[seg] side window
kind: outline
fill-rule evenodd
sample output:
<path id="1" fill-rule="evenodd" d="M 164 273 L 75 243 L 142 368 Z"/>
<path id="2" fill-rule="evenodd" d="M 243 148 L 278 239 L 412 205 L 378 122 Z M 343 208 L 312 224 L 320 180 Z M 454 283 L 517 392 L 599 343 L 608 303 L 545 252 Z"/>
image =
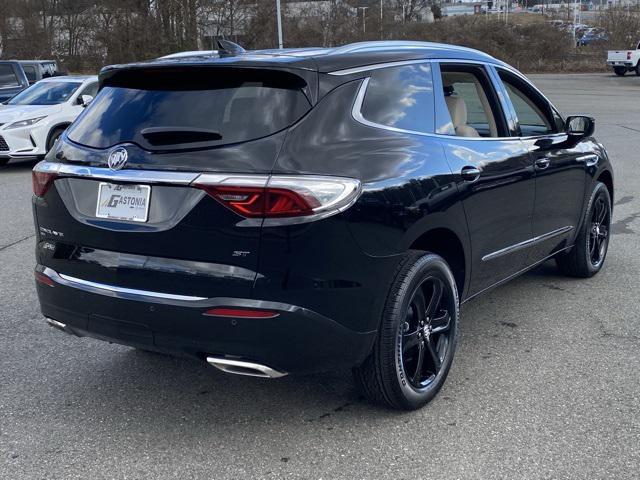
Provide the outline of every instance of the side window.
<path id="1" fill-rule="evenodd" d="M 27 80 L 31 83 L 36 81 L 36 70 L 35 66 L 29 65 L 27 66 L 23 66 L 23 69 L 27 78 Z"/>
<path id="2" fill-rule="evenodd" d="M 563 121 L 559 114 L 550 106 L 548 102 L 523 80 L 516 76 L 498 68 L 499 75 L 502 80 L 517 117 L 521 132 L 521 136 L 527 137 L 551 134 L 556 133 L 562 129 Z"/>
<path id="3" fill-rule="evenodd" d="M 506 128 L 503 116 L 494 90 L 484 68 L 479 66 L 471 65 L 440 64 L 444 99 L 452 126 L 449 131 L 457 136 L 468 137 L 496 137 L 505 136 Z"/>
<path id="4" fill-rule="evenodd" d="M 11 64 L 5 64 L 0 66 L 0 88 L 4 87 L 8 87 L 19 86 L 20 84 Z"/>
<path id="5" fill-rule="evenodd" d="M 361 109 L 361 113 L 364 119 L 376 124 L 421 133 L 433 133 L 434 125 L 434 101 L 431 68 L 429 63 L 407 65 L 376 70 L 372 72 Z"/>
<path id="6" fill-rule="evenodd" d="M 99 83 L 95 82 L 91 83 L 84 87 L 84 89 L 79 93 L 78 98 L 81 98 L 82 95 L 89 95 L 93 97 L 97 96 L 98 84 Z"/>

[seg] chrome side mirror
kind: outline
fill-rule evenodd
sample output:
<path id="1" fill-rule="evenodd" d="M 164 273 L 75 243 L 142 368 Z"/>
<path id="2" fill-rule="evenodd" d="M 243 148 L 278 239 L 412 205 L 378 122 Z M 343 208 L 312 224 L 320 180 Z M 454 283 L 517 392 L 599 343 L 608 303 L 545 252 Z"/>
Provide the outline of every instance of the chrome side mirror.
<path id="1" fill-rule="evenodd" d="M 79 104 L 84 107 L 88 106 L 91 101 L 92 101 L 94 97 L 90 95 L 81 95 L 80 99 Z"/>

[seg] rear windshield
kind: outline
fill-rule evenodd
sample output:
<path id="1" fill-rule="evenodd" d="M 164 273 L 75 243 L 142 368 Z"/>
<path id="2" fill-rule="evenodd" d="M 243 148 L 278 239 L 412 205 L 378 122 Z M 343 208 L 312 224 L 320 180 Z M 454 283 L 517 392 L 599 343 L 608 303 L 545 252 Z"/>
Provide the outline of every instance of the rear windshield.
<path id="1" fill-rule="evenodd" d="M 237 69 L 209 68 L 196 71 L 171 71 L 159 69 L 116 76 L 106 80 L 104 86 L 78 121 L 70 128 L 69 137 L 72 141 L 92 147 L 105 148 L 125 142 L 133 142 L 146 149 L 159 150 L 210 147 L 242 142 L 270 135 L 291 125 L 311 108 L 304 91 L 306 84 L 300 77 L 283 71 L 261 71 L 257 69 Z"/>

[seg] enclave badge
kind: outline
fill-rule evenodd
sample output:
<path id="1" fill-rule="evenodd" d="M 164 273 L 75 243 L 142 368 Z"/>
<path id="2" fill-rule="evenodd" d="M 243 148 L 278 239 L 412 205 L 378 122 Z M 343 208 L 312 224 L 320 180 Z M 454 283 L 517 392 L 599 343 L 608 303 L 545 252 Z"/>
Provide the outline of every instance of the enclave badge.
<path id="1" fill-rule="evenodd" d="M 110 152 L 107 163 L 109 168 L 114 171 L 122 169 L 127 162 L 128 156 L 127 150 L 123 147 L 117 147 Z"/>

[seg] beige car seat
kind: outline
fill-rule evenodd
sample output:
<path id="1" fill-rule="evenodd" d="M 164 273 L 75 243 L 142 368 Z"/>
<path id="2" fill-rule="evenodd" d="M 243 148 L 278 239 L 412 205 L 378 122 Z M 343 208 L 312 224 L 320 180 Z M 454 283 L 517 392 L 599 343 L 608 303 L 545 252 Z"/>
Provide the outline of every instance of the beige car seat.
<path id="1" fill-rule="evenodd" d="M 467 107 L 464 99 L 458 96 L 451 95 L 445 97 L 446 104 L 447 104 L 456 134 L 456 135 L 464 137 L 478 137 L 480 136 L 477 130 L 467 124 Z"/>

